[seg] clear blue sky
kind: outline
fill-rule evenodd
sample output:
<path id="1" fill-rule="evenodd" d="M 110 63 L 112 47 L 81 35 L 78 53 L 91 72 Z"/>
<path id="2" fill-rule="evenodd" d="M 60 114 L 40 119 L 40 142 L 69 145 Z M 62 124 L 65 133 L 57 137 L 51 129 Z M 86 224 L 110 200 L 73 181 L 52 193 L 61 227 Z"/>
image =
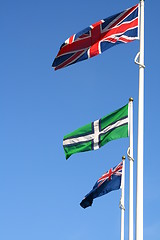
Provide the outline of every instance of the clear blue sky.
<path id="1" fill-rule="evenodd" d="M 6 0 L 1 3 L 0 16 L 1 41 L 0 50 L 1 54 L 0 75 L 0 180 L 0 240 L 7 240 L 54 240 L 73 240 L 120 239 L 120 211 L 119 207 L 120 191 L 115 191 L 95 200 L 92 207 L 84 210 L 79 205 L 85 194 L 89 192 L 98 178 L 106 171 L 117 164 L 126 153 L 129 143 L 128 138 L 110 142 L 99 150 L 72 155 L 66 162 L 62 144 L 63 136 L 82 126 L 106 115 L 127 103 L 130 96 L 134 98 L 134 207 L 136 200 L 137 124 L 138 100 L 138 68 L 134 63 L 134 58 L 139 50 L 139 41 L 120 45 L 111 49 L 96 57 L 55 72 L 51 67 L 52 62 L 58 51 L 60 46 L 68 37 L 95 22 L 134 5 L 139 1 L 132 0 L 92 1 L 82 0 L 78 2 L 72 1 L 53 1 L 49 0 L 41 1 L 12 1 Z M 159 163 L 159 139 L 160 131 L 159 127 L 160 117 L 158 104 L 159 100 L 159 46 L 157 42 L 160 37 L 160 32 L 158 27 L 160 3 L 145 0 L 145 93 L 144 180 L 144 240 L 159 240 L 160 218 L 159 219 L 160 206 L 159 202 L 160 196 L 159 186 L 160 176 L 155 170 Z M 126 164 L 125 219 L 125 238 L 128 239 L 128 204 L 129 160 Z"/>

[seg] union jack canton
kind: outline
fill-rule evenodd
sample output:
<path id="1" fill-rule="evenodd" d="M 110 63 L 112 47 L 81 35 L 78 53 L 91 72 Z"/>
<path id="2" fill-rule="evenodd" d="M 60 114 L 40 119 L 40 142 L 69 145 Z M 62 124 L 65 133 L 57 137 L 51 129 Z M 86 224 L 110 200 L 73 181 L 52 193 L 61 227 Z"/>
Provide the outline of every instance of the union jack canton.
<path id="1" fill-rule="evenodd" d="M 112 168 L 107 172 L 100 178 L 98 180 L 95 184 L 93 188 L 85 197 L 80 204 L 82 206 L 80 207 L 86 208 L 92 205 L 94 199 L 110 192 L 114 190 L 116 190 L 120 188 L 121 184 L 121 178 L 122 174 L 123 162 L 120 162 L 119 164 L 112 169 Z"/>
<path id="2" fill-rule="evenodd" d="M 55 70 L 66 67 L 77 62 L 93 57 L 100 54 L 111 47 L 120 43 L 127 43 L 139 38 L 139 4 L 138 4 L 124 11 L 97 22 L 86 28 L 78 33 L 73 35 L 65 41 L 62 45 L 52 65 Z"/>

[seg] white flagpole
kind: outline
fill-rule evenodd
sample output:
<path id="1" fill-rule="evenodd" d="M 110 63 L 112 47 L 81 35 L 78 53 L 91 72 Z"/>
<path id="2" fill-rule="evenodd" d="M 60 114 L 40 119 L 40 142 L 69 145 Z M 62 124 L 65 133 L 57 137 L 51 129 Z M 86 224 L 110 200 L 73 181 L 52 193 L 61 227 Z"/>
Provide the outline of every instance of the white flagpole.
<path id="1" fill-rule="evenodd" d="M 123 165 L 122 172 L 121 187 L 121 197 L 120 201 L 121 217 L 121 240 L 124 240 L 124 213 L 125 209 L 124 204 L 124 198 L 125 182 L 125 156 L 122 157 Z"/>
<path id="2" fill-rule="evenodd" d="M 143 144 L 144 140 L 144 0 L 140 0 L 140 42 L 139 63 L 139 92 L 138 113 L 138 138 L 137 159 L 137 185 L 136 210 L 136 240 L 143 240 L 143 148 L 144 148 Z"/>
<path id="3" fill-rule="evenodd" d="M 130 146 L 127 153 L 128 157 L 129 161 L 130 159 L 129 177 L 129 240 L 133 240 L 133 98 L 130 98 L 129 101 L 129 132 L 130 142 Z"/>

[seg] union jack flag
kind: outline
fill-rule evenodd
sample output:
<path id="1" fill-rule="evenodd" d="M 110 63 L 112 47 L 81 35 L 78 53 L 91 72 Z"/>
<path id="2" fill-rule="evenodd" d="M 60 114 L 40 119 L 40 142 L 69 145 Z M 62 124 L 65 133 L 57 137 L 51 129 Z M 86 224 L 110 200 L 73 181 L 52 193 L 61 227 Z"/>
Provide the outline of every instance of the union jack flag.
<path id="1" fill-rule="evenodd" d="M 61 47 L 52 65 L 56 71 L 57 69 L 63 68 L 75 63 L 95 56 L 101 53 L 115 45 L 121 43 L 127 43 L 139 38 L 138 34 L 139 32 L 139 4 L 138 4 L 124 11 L 97 22 L 86 28 L 78 33 L 73 35 L 64 42 Z"/>
<path id="2" fill-rule="evenodd" d="M 119 164 L 112 169 L 112 168 L 107 172 L 100 177 L 95 184 L 93 188 L 85 197 L 80 204 L 82 206 L 80 207 L 86 208 L 92 205 L 94 199 L 110 192 L 114 190 L 116 190 L 120 188 L 121 184 L 121 178 L 122 174 L 123 162 L 120 162 Z"/>
<path id="3" fill-rule="evenodd" d="M 122 172 L 123 162 L 120 163 L 115 167 L 112 169 L 112 167 L 109 171 L 102 175 L 102 177 L 98 179 L 97 184 L 98 187 L 102 184 L 107 180 L 109 181 L 111 180 L 113 175 L 120 176 L 122 175 Z"/>

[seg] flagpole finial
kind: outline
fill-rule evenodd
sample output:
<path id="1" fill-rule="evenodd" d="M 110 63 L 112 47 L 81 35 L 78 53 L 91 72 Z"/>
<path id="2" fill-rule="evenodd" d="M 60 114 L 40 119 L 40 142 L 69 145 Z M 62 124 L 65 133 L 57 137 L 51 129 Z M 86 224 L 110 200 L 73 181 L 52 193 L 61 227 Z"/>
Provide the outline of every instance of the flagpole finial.
<path id="1" fill-rule="evenodd" d="M 125 160 L 127 158 L 124 156 L 122 156 L 122 160 Z"/>
<path id="2" fill-rule="evenodd" d="M 133 98 L 131 97 L 130 96 L 129 101 L 130 103 L 132 101 L 133 103 Z"/>

